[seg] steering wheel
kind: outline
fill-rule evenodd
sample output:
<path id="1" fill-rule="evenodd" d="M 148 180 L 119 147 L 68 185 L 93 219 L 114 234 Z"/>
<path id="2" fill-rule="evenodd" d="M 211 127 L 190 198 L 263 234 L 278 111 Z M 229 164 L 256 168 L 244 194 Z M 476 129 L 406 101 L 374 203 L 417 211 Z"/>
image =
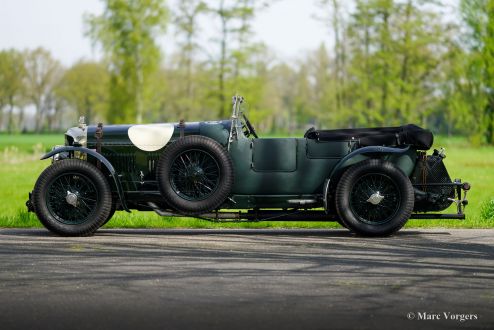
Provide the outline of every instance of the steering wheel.
<path id="1" fill-rule="evenodd" d="M 247 129 L 245 133 L 246 133 L 247 137 L 251 135 L 252 135 L 256 138 L 258 138 L 258 136 L 254 128 L 249 120 L 246 115 L 242 113 L 243 118 L 245 122 Z"/>

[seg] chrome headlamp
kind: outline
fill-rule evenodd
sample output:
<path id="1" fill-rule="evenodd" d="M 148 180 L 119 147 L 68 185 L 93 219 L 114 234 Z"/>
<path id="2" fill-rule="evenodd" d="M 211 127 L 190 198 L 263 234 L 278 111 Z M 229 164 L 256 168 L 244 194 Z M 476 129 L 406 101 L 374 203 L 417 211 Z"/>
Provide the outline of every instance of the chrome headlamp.
<path id="1" fill-rule="evenodd" d="M 65 145 L 70 146 L 76 145 L 78 146 L 87 147 L 87 126 L 84 121 L 84 117 L 80 117 L 79 121 L 79 125 L 76 127 L 69 128 L 65 134 Z"/>

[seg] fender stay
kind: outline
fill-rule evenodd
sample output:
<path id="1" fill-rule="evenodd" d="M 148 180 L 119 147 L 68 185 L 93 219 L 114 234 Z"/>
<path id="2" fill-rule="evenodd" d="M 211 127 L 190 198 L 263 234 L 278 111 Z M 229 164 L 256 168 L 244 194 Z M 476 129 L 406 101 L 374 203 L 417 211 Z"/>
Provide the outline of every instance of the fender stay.
<path id="1" fill-rule="evenodd" d="M 103 156 L 95 151 L 87 148 L 81 147 L 66 146 L 62 147 L 52 150 L 40 158 L 43 160 L 51 157 L 62 152 L 72 151 L 76 151 L 84 153 L 94 157 L 98 160 L 105 165 L 105 166 L 109 171 L 114 181 L 120 201 L 124 210 L 130 213 L 130 210 L 127 205 L 125 200 L 122 186 L 120 180 L 117 175 L 115 170 L 111 163 Z"/>

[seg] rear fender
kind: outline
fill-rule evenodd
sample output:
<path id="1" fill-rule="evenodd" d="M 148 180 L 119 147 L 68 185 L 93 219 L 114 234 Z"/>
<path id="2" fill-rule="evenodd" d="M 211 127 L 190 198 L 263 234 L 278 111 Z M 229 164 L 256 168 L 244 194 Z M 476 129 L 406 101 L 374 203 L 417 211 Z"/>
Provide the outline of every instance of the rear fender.
<path id="1" fill-rule="evenodd" d="M 328 194 L 331 186 L 335 187 L 338 180 L 341 175 L 348 167 L 361 162 L 370 158 L 382 158 L 386 157 L 405 173 L 406 177 L 410 175 L 415 165 L 416 157 L 416 151 L 408 146 L 405 148 L 397 148 L 378 146 L 369 146 L 367 147 L 359 148 L 350 153 L 340 160 L 333 169 L 324 184 L 324 194 L 323 194 L 325 210 L 329 211 L 329 205 Z"/>
<path id="2" fill-rule="evenodd" d="M 41 157 L 41 160 L 47 159 L 55 155 L 59 154 L 63 152 L 72 152 L 77 151 L 91 156 L 95 158 L 101 162 L 108 170 L 113 179 L 117 192 L 119 198 L 122 206 L 124 210 L 130 213 L 130 210 L 127 205 L 124 195 L 122 186 L 119 178 L 114 168 L 110 162 L 103 156 L 95 151 L 87 148 L 81 147 L 65 146 L 53 150 Z"/>

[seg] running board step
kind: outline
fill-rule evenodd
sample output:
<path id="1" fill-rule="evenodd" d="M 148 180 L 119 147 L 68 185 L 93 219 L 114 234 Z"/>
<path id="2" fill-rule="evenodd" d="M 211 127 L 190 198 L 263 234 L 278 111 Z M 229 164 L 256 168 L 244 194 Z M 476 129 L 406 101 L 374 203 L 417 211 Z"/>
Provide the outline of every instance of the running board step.
<path id="1" fill-rule="evenodd" d="M 336 221 L 336 216 L 329 214 L 322 210 L 254 210 L 231 212 L 223 211 L 225 212 L 215 211 L 193 216 L 181 214 L 173 211 L 160 209 L 154 202 L 148 202 L 148 204 L 159 216 L 176 217 L 194 217 L 217 221 Z M 415 213 L 410 216 L 410 219 L 448 219 L 465 220 L 465 214 L 419 214 Z"/>
<path id="2" fill-rule="evenodd" d="M 412 214 L 409 219 L 444 219 L 461 220 L 465 220 L 465 214 L 423 214 L 419 213 L 421 214 Z"/>

